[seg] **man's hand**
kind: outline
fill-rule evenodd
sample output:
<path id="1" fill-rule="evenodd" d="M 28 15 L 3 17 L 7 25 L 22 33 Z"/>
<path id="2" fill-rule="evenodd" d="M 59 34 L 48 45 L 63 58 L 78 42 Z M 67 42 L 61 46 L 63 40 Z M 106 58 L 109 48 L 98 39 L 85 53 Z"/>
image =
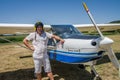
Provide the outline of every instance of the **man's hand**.
<path id="1" fill-rule="evenodd" d="M 30 45 L 27 39 L 24 39 L 23 42 L 30 50 L 34 51 L 36 49 L 34 47 Z"/>
<path id="2" fill-rule="evenodd" d="M 35 49 L 32 45 L 30 48 L 33 52 Z"/>
<path id="3" fill-rule="evenodd" d="M 64 40 L 58 36 L 54 35 L 51 37 L 57 39 L 55 40 L 60 40 L 60 43 L 62 44 L 66 41 Z"/>
<path id="4" fill-rule="evenodd" d="M 65 41 L 66 40 L 60 39 L 60 43 L 63 44 Z"/>

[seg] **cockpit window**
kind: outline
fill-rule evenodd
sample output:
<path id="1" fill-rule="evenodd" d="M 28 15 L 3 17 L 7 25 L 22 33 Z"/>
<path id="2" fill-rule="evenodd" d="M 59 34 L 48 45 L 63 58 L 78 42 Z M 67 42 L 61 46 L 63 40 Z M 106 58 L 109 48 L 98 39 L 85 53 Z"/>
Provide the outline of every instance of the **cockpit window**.
<path id="1" fill-rule="evenodd" d="M 57 35 L 63 38 L 67 38 L 72 35 L 79 34 L 81 34 L 76 28 L 71 25 L 51 25 L 53 34 Z"/>

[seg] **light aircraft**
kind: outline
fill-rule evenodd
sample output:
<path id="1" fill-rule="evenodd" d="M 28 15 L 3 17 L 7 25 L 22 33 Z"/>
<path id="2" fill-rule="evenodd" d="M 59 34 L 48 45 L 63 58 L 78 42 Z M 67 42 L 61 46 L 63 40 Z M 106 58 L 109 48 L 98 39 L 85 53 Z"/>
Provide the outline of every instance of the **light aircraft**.
<path id="1" fill-rule="evenodd" d="M 107 37 L 103 36 L 103 35 L 100 30 L 98 26 L 120 26 L 120 24 L 96 24 L 95 21 L 92 16 L 85 3 L 83 3 L 83 5 L 85 9 L 93 24 L 83 25 L 45 25 L 45 27 L 47 30 L 49 32 L 53 34 L 57 35 L 61 37 L 65 40 L 64 44 L 61 45 L 60 42 L 53 40 L 55 39 L 50 39 L 48 43 L 48 51 L 50 58 L 64 63 L 73 64 L 80 64 L 89 65 L 93 74 L 95 75 L 94 80 L 100 80 L 100 78 L 94 67 L 94 64 L 95 66 L 97 60 L 99 60 L 103 56 L 105 51 L 109 52 L 108 53 L 108 55 L 111 61 L 116 68 L 120 70 L 120 65 L 113 51 L 111 46 L 114 41 L 111 39 Z M 79 30 L 77 30 L 78 27 L 88 27 L 90 26 L 94 26 L 98 32 L 99 34 L 99 36 L 86 35 L 82 34 Z M 34 27 L 34 25 L 32 24 L 0 24 L 0 27 Z M 7 40 L 7 41 L 12 42 L 8 40 Z M 75 28 L 76 26 L 77 28 Z M 21 32 L 20 34 L 22 34 Z M 5 40 L 7 39 L 3 39 Z"/>

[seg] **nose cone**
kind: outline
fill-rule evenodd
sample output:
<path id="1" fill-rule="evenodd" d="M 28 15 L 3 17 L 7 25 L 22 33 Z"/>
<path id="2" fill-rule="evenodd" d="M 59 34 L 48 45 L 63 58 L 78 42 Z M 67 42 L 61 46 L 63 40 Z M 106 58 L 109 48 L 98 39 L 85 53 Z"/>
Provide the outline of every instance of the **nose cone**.
<path id="1" fill-rule="evenodd" d="M 103 46 L 112 44 L 114 41 L 111 39 L 106 37 L 100 41 L 100 46 Z"/>

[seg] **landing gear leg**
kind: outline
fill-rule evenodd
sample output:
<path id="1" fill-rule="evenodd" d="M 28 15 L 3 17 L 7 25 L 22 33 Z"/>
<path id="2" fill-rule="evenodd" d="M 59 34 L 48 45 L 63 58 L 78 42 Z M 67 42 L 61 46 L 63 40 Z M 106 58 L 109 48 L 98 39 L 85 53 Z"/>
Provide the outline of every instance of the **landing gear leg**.
<path id="1" fill-rule="evenodd" d="M 93 64 L 92 66 L 91 64 L 90 69 L 91 67 L 91 73 L 93 77 L 93 80 L 102 80 L 96 71 Z"/>

